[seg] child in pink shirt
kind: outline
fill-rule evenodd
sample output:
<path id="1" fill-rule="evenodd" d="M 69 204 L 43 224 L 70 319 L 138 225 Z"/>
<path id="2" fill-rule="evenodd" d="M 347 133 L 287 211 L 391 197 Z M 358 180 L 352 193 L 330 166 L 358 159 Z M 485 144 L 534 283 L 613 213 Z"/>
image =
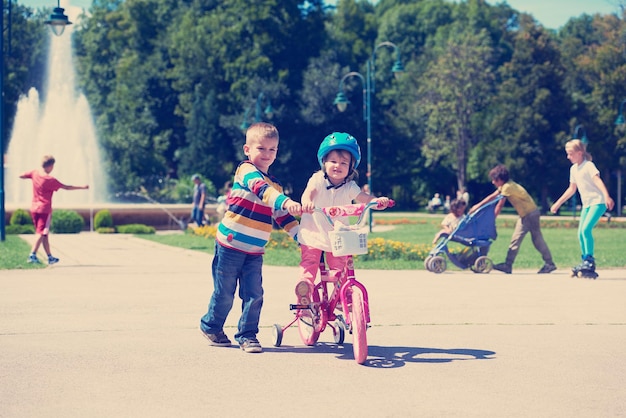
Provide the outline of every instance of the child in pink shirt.
<path id="1" fill-rule="evenodd" d="M 52 212 L 52 197 L 54 192 L 60 189 L 73 190 L 84 189 L 88 189 L 89 185 L 79 186 L 72 186 L 63 184 L 50 174 L 54 167 L 55 161 L 54 157 L 47 155 L 43 157 L 42 170 L 32 170 L 21 175 L 20 178 L 25 179 L 31 179 L 33 187 L 33 197 L 31 207 L 31 215 L 34 224 L 37 237 L 27 261 L 30 263 L 40 263 L 36 253 L 42 243 L 48 258 L 48 264 L 58 263 L 59 259 L 51 255 L 48 236 Z"/>

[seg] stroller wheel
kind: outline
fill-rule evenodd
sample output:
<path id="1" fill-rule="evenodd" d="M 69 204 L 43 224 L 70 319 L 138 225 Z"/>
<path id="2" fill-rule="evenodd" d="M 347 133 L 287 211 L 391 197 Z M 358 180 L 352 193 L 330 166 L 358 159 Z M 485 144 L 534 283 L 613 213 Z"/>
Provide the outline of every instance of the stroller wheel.
<path id="1" fill-rule="evenodd" d="M 429 270 L 433 272 L 438 274 L 444 272 L 446 269 L 446 261 L 444 257 L 440 256 L 434 256 L 429 262 L 428 264 L 430 268 Z"/>
<path id="2" fill-rule="evenodd" d="M 434 256 L 430 255 L 426 257 L 424 261 L 424 266 L 427 271 L 431 271 L 429 264 L 433 257 Z"/>
<path id="3" fill-rule="evenodd" d="M 493 267 L 493 263 L 491 259 L 485 256 L 479 256 L 475 261 L 472 267 L 470 268 L 476 273 L 480 273 L 485 274 L 489 273 L 492 269 Z"/>

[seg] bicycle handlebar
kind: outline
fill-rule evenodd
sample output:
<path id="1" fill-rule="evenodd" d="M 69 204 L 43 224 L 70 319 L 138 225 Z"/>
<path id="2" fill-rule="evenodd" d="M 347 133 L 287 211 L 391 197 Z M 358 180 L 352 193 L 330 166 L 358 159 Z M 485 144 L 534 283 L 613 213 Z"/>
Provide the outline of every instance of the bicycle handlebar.
<path id="1" fill-rule="evenodd" d="M 349 216 L 360 216 L 355 224 L 350 226 L 346 226 L 346 228 L 353 229 L 358 229 L 363 226 L 363 222 L 368 209 L 383 210 L 395 206 L 395 201 L 389 199 L 389 202 L 386 208 L 383 208 L 379 201 L 373 200 L 365 204 L 355 204 L 340 206 L 335 206 L 320 208 L 315 208 L 315 210 L 324 214 L 329 223 L 334 226 L 333 218 Z"/>

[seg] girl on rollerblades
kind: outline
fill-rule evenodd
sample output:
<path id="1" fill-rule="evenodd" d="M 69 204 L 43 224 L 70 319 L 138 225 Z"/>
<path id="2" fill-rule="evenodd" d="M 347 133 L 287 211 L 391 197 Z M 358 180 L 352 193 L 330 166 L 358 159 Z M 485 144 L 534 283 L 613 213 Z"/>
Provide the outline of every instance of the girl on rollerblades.
<path id="1" fill-rule="evenodd" d="M 593 162 L 591 155 L 587 153 L 585 144 L 581 140 L 573 139 L 566 143 L 565 148 L 567 157 L 572 164 L 570 169 L 569 186 L 549 210 L 556 214 L 560 206 L 578 191 L 580 195 L 582 206 L 579 223 L 578 234 L 582 256 L 582 262 L 571 270 L 574 276 L 596 279 L 599 275 L 595 272 L 594 243 L 592 230 L 607 209 L 612 210 L 614 202 L 600 176 L 599 171 Z"/>

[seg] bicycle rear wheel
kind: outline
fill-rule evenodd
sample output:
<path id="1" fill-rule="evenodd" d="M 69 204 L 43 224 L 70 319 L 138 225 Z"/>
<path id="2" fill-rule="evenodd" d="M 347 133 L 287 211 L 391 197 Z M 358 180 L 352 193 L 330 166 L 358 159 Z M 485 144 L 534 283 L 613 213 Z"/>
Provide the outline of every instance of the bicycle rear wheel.
<path id="1" fill-rule="evenodd" d="M 351 326 L 353 337 L 353 349 L 355 360 L 358 364 L 363 364 L 368 356 L 368 351 L 366 331 L 367 325 L 365 315 L 365 309 L 363 296 L 360 289 L 355 286 L 352 289 L 352 300 L 350 316 L 351 322 Z"/>
<path id="2" fill-rule="evenodd" d="M 297 322 L 300 336 L 303 343 L 308 346 L 312 346 L 318 341 L 320 334 L 320 321 L 325 320 L 322 316 L 323 312 L 319 311 L 320 293 L 320 289 L 319 285 L 314 288 L 312 296 L 313 297 L 312 304 L 315 307 L 311 309 L 303 309 L 298 312 L 299 318 Z"/>

